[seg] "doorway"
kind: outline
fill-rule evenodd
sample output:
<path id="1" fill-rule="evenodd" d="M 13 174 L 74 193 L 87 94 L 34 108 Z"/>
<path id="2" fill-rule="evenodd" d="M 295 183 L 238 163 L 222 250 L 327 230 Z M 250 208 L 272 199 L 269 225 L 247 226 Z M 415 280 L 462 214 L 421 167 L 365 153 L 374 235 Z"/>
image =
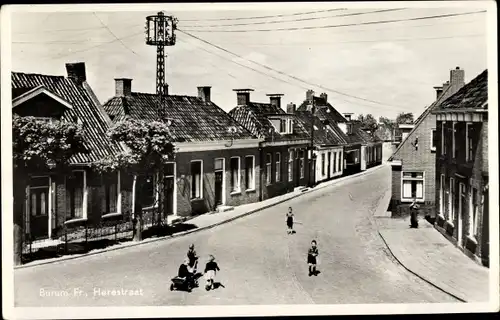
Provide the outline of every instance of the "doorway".
<path id="1" fill-rule="evenodd" d="M 214 165 L 215 182 L 214 183 L 214 208 L 218 208 L 216 207 L 223 204 L 224 180 L 224 159 L 216 159 Z"/>
<path id="2" fill-rule="evenodd" d="M 35 177 L 31 178 L 29 190 L 29 198 L 28 202 L 29 206 L 30 222 L 30 233 L 33 240 L 48 238 L 49 234 L 48 226 L 49 218 L 50 177 L 46 176 L 47 177 Z"/>

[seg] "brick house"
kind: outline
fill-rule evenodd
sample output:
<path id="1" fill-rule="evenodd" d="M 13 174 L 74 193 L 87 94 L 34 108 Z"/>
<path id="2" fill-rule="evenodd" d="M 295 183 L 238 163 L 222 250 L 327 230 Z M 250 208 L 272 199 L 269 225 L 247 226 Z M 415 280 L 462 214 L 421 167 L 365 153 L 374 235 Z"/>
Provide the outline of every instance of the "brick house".
<path id="1" fill-rule="evenodd" d="M 25 220 L 24 233 L 25 241 L 56 238 L 60 229 L 66 224 L 77 223 L 98 223 L 102 218 L 124 216 L 130 213 L 130 193 L 126 192 L 124 187 L 128 182 L 124 174 L 119 172 L 107 175 L 100 175 L 91 171 L 90 164 L 106 156 L 123 150 L 120 146 L 112 142 L 106 134 L 110 121 L 86 80 L 85 63 L 66 64 L 68 77 L 60 76 L 12 72 L 12 113 L 21 116 L 33 116 L 42 121 L 49 121 L 57 120 L 82 124 L 84 143 L 88 153 L 77 154 L 70 159 L 70 166 L 72 173 L 65 175 L 48 172 L 41 172 L 31 177 L 27 187 L 23 207 Z M 15 202 L 24 200 L 15 198 Z"/>
<path id="2" fill-rule="evenodd" d="M 170 130 L 176 150 L 175 161 L 167 166 L 165 176 L 165 215 L 186 216 L 205 213 L 216 210 L 224 210 L 228 207 L 259 201 L 259 182 L 258 177 L 260 170 L 259 144 L 260 140 L 233 119 L 211 100 L 211 87 L 198 87 L 198 96 L 170 95 L 166 86 L 166 94 L 164 102 L 164 113 L 170 124 Z M 156 94 L 132 92 L 132 79 L 115 79 L 115 95 L 104 104 L 104 108 L 114 123 L 129 118 L 156 121 L 158 108 L 161 104 L 160 96 Z M 158 175 L 152 175 L 143 187 L 147 190 L 144 210 L 154 210 L 157 206 L 159 194 L 157 186 Z"/>
<path id="3" fill-rule="evenodd" d="M 270 94 L 270 103 L 259 103 L 250 101 L 250 93 L 253 89 L 237 89 L 237 106 L 228 113 L 251 132 L 264 140 L 260 144 L 260 162 L 262 166 L 260 178 L 260 188 L 261 200 L 267 199 L 293 191 L 296 187 L 302 187 L 309 184 L 311 163 L 310 158 L 310 137 L 306 129 L 294 113 L 295 106 L 291 103 L 287 108 L 287 113 L 281 107 L 281 94 Z"/>
<path id="4" fill-rule="evenodd" d="M 314 103 L 315 109 L 315 115 L 331 124 L 340 129 L 340 135 L 342 135 L 342 139 L 347 142 L 343 146 L 343 152 L 342 156 L 343 162 L 343 175 L 359 172 L 361 168 L 361 147 L 364 141 L 356 134 L 357 130 L 351 121 L 349 113 L 347 119 L 340 113 L 328 102 L 328 98 L 326 93 L 322 93 L 319 97 L 315 96 L 313 90 L 308 90 L 306 93 L 306 100 L 296 109 L 302 112 L 310 109 L 312 104 Z"/>
<path id="5" fill-rule="evenodd" d="M 314 128 L 314 139 L 315 171 L 314 170 L 315 183 L 329 180 L 343 175 L 343 146 L 347 143 L 345 135 L 335 123 L 331 123 L 320 114 L 312 115 L 313 114 L 309 111 L 295 111 L 295 113 L 305 128 Z"/>
<path id="6" fill-rule="evenodd" d="M 482 261 L 483 265 L 489 265 L 489 197 L 488 186 L 489 182 L 488 153 L 488 74 L 486 69 L 469 83 L 435 109 L 432 113 L 436 116 L 437 144 L 436 171 L 435 175 L 438 185 L 435 189 L 437 218 L 435 222 L 436 227 L 468 255 Z"/>
<path id="7" fill-rule="evenodd" d="M 428 107 L 424 111 L 414 122 L 411 126 L 412 129 L 406 134 L 403 131 L 403 139 L 392 155 L 389 159 L 392 169 L 392 188 L 391 209 L 393 216 L 400 216 L 409 214 L 409 206 L 415 196 L 420 204 L 420 212 L 426 216 L 433 216 L 434 214 L 436 180 L 435 179 L 436 144 L 437 139 L 436 130 L 436 117 L 431 111 L 438 108 L 441 103 L 460 89 L 464 84 L 464 70 L 457 68 L 450 71 L 450 80 L 443 84 L 443 86 L 435 87 L 436 91 L 436 100 Z"/>

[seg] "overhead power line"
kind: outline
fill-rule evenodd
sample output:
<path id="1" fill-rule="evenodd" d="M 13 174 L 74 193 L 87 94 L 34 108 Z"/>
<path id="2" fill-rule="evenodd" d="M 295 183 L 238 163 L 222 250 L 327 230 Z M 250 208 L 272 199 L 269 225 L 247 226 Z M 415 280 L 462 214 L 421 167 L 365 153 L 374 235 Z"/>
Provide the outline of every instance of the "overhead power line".
<path id="1" fill-rule="evenodd" d="M 331 12 L 335 11 L 346 10 L 345 8 L 340 8 L 336 9 L 330 9 L 314 11 L 289 14 L 270 15 L 264 16 L 243 17 L 233 18 L 225 18 L 203 19 L 182 19 L 182 21 L 196 22 L 211 21 L 227 21 L 244 20 L 259 19 L 270 18 L 281 17 L 294 16 L 312 14 L 316 13 Z"/>
<path id="2" fill-rule="evenodd" d="M 360 97 L 342 92 L 316 84 L 310 82 L 299 78 L 268 66 L 250 59 L 245 58 L 233 52 L 198 37 L 191 34 L 180 29 L 176 29 L 180 32 L 209 45 L 216 48 L 229 54 L 248 61 L 258 65 L 264 68 L 301 82 L 310 85 L 332 92 L 345 96 L 356 99 L 361 100 L 388 107 L 400 109 L 404 109 L 406 107 L 399 106 L 395 106 L 373 100 Z"/>
<path id="3" fill-rule="evenodd" d="M 106 28 L 113 37 L 122 44 L 122 46 L 126 48 L 126 49 L 130 51 L 135 55 L 137 56 L 137 53 L 130 48 L 119 38 L 115 35 L 112 31 L 98 16 L 94 11 L 93 14 L 96 18 L 97 18 L 104 28 Z"/>
<path id="4" fill-rule="evenodd" d="M 365 25 L 369 25 L 384 24 L 401 22 L 408 21 L 413 21 L 435 19 L 440 19 L 458 16 L 470 15 L 475 14 L 488 12 L 485 10 L 480 11 L 468 12 L 461 13 L 449 14 L 411 18 L 400 19 L 382 20 L 356 23 L 340 24 L 336 25 L 316 26 L 290 27 L 288 28 L 266 29 L 258 29 L 236 30 L 193 30 L 189 29 L 184 31 L 192 32 L 233 33 L 261 32 L 284 31 L 301 30 L 324 29 L 346 27 Z"/>
<path id="5" fill-rule="evenodd" d="M 179 25 L 182 27 L 194 27 L 198 28 L 215 27 L 239 26 L 241 26 L 267 24 L 285 23 L 292 22 L 305 21 L 325 19 L 340 17 L 354 16 L 370 14 L 378 13 L 391 12 L 393 11 L 406 10 L 403 8 L 399 9 L 386 9 L 366 12 L 354 13 L 350 13 L 330 16 L 318 17 L 303 18 L 290 20 L 281 20 L 263 21 L 247 23 L 226 24 L 206 25 L 189 25 L 185 26 Z"/>

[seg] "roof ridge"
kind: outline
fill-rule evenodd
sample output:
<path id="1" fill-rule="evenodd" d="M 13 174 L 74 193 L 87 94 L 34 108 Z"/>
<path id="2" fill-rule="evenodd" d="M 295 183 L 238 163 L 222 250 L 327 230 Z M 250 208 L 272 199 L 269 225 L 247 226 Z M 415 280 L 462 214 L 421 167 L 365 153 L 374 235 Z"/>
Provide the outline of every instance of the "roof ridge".
<path id="1" fill-rule="evenodd" d="M 16 71 L 12 71 L 13 74 L 19 74 L 31 76 L 37 76 L 50 77 L 66 79 L 67 78 L 63 75 L 53 75 L 38 73 L 22 72 Z"/>

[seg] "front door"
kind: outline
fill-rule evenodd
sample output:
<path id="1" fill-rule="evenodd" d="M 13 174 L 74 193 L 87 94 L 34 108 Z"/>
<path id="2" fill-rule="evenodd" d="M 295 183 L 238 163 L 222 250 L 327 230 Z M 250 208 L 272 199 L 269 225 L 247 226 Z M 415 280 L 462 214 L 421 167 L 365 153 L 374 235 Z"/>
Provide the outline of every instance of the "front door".
<path id="1" fill-rule="evenodd" d="M 30 232 L 32 239 L 41 239 L 48 238 L 49 201 L 49 177 L 42 177 L 38 178 L 32 178 L 30 187 L 29 202 L 28 200 L 30 217 Z"/>
<path id="2" fill-rule="evenodd" d="M 173 176 L 166 176 L 164 180 L 164 188 L 165 186 L 164 193 L 165 197 L 164 210 L 164 217 L 174 214 L 174 188 L 175 180 Z"/>
<path id="3" fill-rule="evenodd" d="M 215 204 L 216 208 L 217 206 L 222 204 L 223 181 L 223 171 L 216 171 L 215 174 Z"/>

